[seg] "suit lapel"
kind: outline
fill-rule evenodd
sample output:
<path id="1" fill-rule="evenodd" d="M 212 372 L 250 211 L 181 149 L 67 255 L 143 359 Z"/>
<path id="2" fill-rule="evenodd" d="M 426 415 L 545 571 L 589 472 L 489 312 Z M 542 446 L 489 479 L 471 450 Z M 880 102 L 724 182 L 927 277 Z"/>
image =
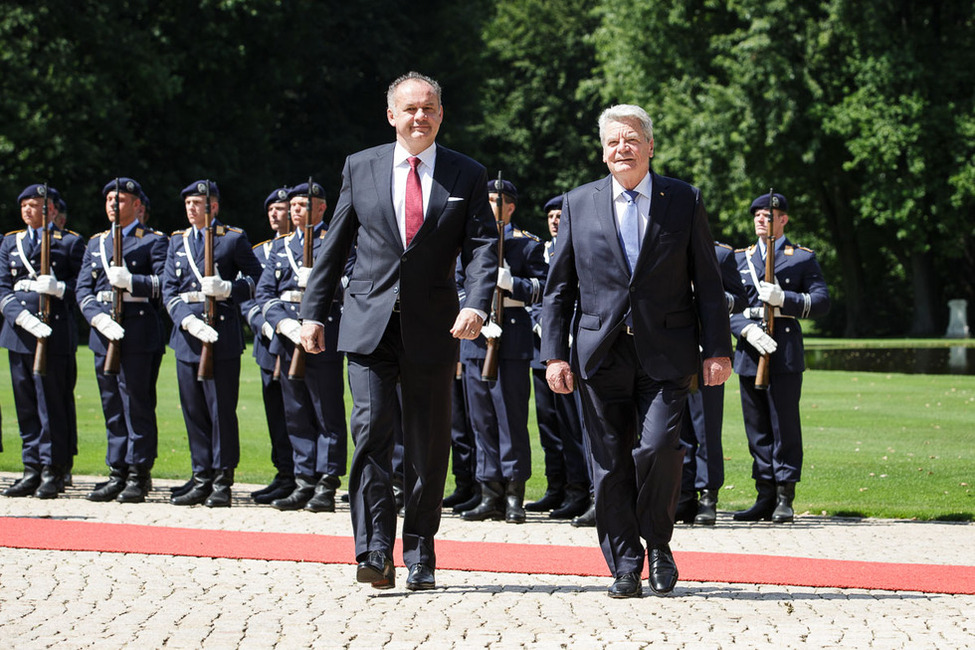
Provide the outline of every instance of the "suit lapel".
<path id="1" fill-rule="evenodd" d="M 607 243 L 623 273 L 629 276 L 630 272 L 625 253 L 617 225 L 612 187 L 612 176 L 607 176 L 600 182 L 596 184 L 593 194 L 593 213 L 598 215 L 599 229 Z"/>
<path id="2" fill-rule="evenodd" d="M 393 204 L 392 189 L 393 159 L 394 143 L 380 149 L 372 163 L 373 183 L 375 188 L 387 188 L 386 192 L 379 192 L 378 201 L 382 218 L 389 228 L 393 239 L 402 247 L 402 241 L 400 235 Z"/>
<path id="3" fill-rule="evenodd" d="M 649 255 L 648 251 L 654 247 L 659 236 L 660 230 L 660 225 L 668 211 L 671 199 L 670 194 L 670 184 L 663 178 L 651 172 L 650 208 L 646 230 L 643 237 L 637 262 L 637 269 L 642 266 Z"/>
<path id="4" fill-rule="evenodd" d="M 413 247 L 426 236 L 435 229 L 440 216 L 444 211 L 450 194 L 450 190 L 455 184 L 459 171 L 453 160 L 443 148 L 438 146 L 437 155 L 431 186 L 431 193 L 423 223 L 411 242 L 409 247 Z"/>

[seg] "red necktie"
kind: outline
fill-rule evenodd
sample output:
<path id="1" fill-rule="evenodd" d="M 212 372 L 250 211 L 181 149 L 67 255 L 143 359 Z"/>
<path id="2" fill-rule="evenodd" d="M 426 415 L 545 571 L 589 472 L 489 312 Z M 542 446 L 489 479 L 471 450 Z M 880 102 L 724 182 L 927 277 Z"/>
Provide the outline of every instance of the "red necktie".
<path id="1" fill-rule="evenodd" d="M 405 198 L 405 220 L 406 244 L 409 245 L 415 235 L 422 225 L 423 221 L 423 208 L 422 191 L 417 166 L 420 162 L 419 158 L 412 156 L 407 159 L 411 168 L 407 178 Z"/>

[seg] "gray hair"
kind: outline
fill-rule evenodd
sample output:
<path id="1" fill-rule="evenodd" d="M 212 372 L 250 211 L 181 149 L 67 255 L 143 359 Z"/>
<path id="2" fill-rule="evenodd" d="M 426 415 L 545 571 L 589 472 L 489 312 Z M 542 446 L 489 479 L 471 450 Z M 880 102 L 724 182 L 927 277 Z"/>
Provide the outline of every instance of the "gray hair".
<path id="1" fill-rule="evenodd" d="M 387 92 L 387 105 L 388 109 L 395 112 L 395 93 L 399 86 L 404 82 L 413 80 L 423 82 L 431 86 L 437 97 L 438 104 L 442 104 L 442 91 L 438 82 L 432 78 L 415 71 L 410 71 L 394 80 L 389 86 Z"/>
<path id="2" fill-rule="evenodd" d="M 653 126 L 651 118 L 645 110 L 639 106 L 627 104 L 621 104 L 612 106 L 604 110 L 598 119 L 599 136 L 601 144 L 606 142 L 606 130 L 609 123 L 630 120 L 634 120 L 638 122 L 648 142 L 653 139 Z"/>

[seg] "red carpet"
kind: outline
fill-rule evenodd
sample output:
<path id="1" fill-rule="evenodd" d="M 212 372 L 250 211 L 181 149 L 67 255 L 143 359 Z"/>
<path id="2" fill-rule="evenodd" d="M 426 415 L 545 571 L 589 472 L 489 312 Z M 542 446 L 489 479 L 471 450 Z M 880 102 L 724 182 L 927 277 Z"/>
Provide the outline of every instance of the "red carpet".
<path id="1" fill-rule="evenodd" d="M 173 555 L 180 556 L 352 564 L 354 552 L 352 538 L 326 535 L 224 531 L 85 522 L 35 518 L 0 517 L 0 547 L 36 549 Z M 682 581 L 793 585 L 797 586 L 870 589 L 956 594 L 975 594 L 975 567 L 829 560 L 759 555 L 683 552 L 675 553 Z M 437 540 L 438 569 L 590 576 L 609 576 L 599 548 Z M 401 550 L 397 547 L 395 554 L 399 563 Z"/>

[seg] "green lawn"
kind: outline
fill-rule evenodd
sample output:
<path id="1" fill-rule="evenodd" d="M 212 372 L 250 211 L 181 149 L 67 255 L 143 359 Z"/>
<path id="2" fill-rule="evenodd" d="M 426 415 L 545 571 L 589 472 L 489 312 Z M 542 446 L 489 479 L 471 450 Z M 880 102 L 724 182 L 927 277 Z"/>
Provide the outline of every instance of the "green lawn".
<path id="1" fill-rule="evenodd" d="M 805 457 L 803 479 L 797 489 L 796 511 L 837 515 L 973 520 L 975 509 L 975 377 L 952 375 L 915 375 L 857 372 L 809 371 L 805 373 L 802 409 Z M 242 457 L 237 476 L 240 482 L 265 482 L 272 476 L 258 369 L 247 352 L 243 360 L 239 409 Z M 80 452 L 75 461 L 75 474 L 103 474 L 105 446 L 103 423 L 90 351 L 81 347 L 78 354 L 79 378 L 76 391 Z M 726 483 L 720 494 L 719 509 L 735 509 L 749 505 L 754 496 L 749 457 L 741 420 L 737 376 L 727 385 L 724 432 Z M 189 454 L 177 395 L 173 355 L 165 355 L 159 382 L 160 453 L 153 474 L 159 477 L 186 478 L 190 470 Z M 6 355 L 0 355 L 0 406 L 4 415 L 3 430 L 5 452 L 0 455 L 0 470 L 20 471 L 20 447 Z M 538 497 L 545 489 L 543 462 L 532 417 L 534 475 L 528 486 L 529 497 Z"/>

